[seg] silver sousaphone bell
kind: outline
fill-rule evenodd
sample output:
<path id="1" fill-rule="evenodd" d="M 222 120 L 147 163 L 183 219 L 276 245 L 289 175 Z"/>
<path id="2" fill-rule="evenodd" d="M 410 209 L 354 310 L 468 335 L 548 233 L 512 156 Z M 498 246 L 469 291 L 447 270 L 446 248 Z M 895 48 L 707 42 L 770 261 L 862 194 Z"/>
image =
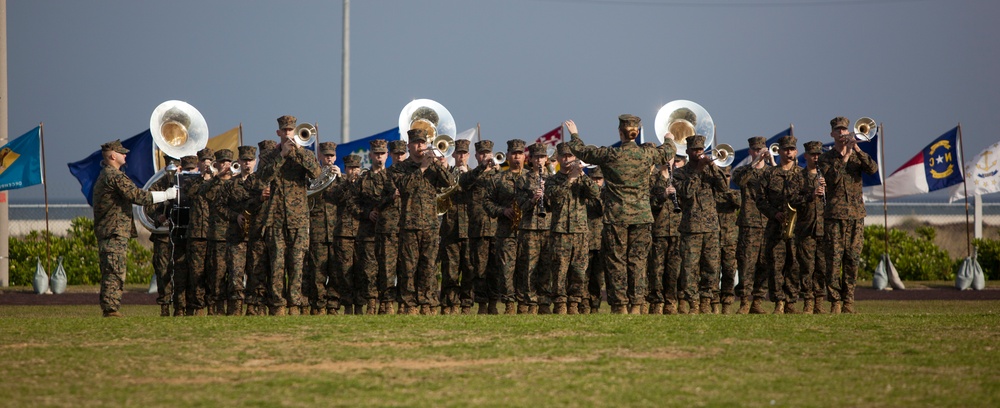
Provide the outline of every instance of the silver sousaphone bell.
<path id="1" fill-rule="evenodd" d="M 411 129 L 421 129 L 425 130 L 427 140 L 436 142 L 438 135 L 456 135 L 457 130 L 454 118 L 448 110 L 438 102 L 428 99 L 416 99 L 405 105 L 399 115 L 399 130 L 401 140 L 408 141 L 407 131 Z"/>
<path id="2" fill-rule="evenodd" d="M 687 100 L 676 100 L 668 103 L 659 109 L 654 120 L 654 131 L 660 144 L 665 143 L 665 138 L 668 133 L 672 136 L 672 140 L 678 152 L 684 152 L 687 147 L 686 138 L 693 135 L 702 135 L 706 136 L 705 146 L 711 146 L 715 136 L 715 126 L 712 118 L 705 108 L 694 102 Z"/>

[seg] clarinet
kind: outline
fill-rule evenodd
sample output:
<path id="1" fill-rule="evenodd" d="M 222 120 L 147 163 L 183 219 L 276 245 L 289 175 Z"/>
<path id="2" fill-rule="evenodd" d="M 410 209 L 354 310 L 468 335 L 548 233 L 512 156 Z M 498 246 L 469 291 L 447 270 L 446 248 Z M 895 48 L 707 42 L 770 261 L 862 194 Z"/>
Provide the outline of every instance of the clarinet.
<path id="1" fill-rule="evenodd" d="M 818 169 L 817 170 L 817 171 L 815 179 L 817 186 L 817 188 L 820 184 L 820 182 L 824 180 L 824 179 Z M 825 190 L 824 193 L 821 197 L 821 202 L 824 208 L 825 208 L 826 204 L 826 201 Z"/>
<path id="2" fill-rule="evenodd" d="M 544 202 L 544 197 L 540 199 L 536 205 L 536 215 L 541 218 L 545 218 L 547 216 L 545 207 Z M 543 169 L 539 169 L 538 174 L 539 189 L 540 187 L 543 191 L 545 186 L 545 181 L 543 177 Z"/>
<path id="3" fill-rule="evenodd" d="M 676 192 L 670 195 L 673 203 L 673 213 L 681 213 L 682 210 L 679 204 L 678 198 Z M 674 186 L 673 177 L 673 165 L 671 164 L 668 168 L 668 186 Z"/>

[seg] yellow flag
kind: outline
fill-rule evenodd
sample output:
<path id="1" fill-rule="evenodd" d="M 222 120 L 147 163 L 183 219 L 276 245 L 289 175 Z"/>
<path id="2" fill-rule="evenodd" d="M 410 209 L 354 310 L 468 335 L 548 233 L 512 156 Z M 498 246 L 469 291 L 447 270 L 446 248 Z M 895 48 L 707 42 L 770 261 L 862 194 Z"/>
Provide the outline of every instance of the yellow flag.
<path id="1" fill-rule="evenodd" d="M 240 138 L 241 129 L 239 125 L 223 133 L 210 138 L 207 143 L 206 147 L 210 148 L 214 151 L 228 149 L 232 151 L 234 157 L 238 157 L 238 148 L 240 145 L 241 136 Z M 157 147 L 154 146 L 155 168 L 157 171 L 165 166 L 162 155 Z"/>

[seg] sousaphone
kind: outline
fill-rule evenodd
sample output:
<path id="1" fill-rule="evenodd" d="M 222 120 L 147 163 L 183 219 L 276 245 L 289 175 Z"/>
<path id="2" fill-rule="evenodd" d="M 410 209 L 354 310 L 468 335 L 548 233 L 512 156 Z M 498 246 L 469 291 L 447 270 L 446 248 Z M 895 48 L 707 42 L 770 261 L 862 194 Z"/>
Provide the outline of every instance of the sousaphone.
<path id="1" fill-rule="evenodd" d="M 195 154 L 206 147 L 209 137 L 209 132 L 207 124 L 202 114 L 188 103 L 177 100 L 168 100 L 158 105 L 151 114 L 150 123 L 150 131 L 153 141 L 161 152 L 175 159 Z M 153 233 L 160 234 L 166 234 L 170 230 L 165 226 L 157 227 L 144 210 L 143 206 L 133 205 L 133 216 L 144 227 Z M 143 190 L 149 190 L 158 180 L 166 175 L 172 175 L 177 170 L 176 166 L 169 166 L 158 170 L 144 185 Z M 154 156 L 154 163 L 158 160 Z"/>
<path id="2" fill-rule="evenodd" d="M 659 143 L 665 143 L 665 138 L 668 132 L 672 135 L 672 140 L 678 152 L 684 152 L 687 147 L 686 138 L 693 135 L 702 135 L 706 137 L 705 144 L 706 148 L 712 145 L 715 135 L 715 126 L 712 118 L 705 108 L 694 102 L 687 100 L 676 100 L 668 103 L 659 109 L 654 120 L 654 130 Z"/>
<path id="3" fill-rule="evenodd" d="M 453 116 L 444 106 L 437 102 L 429 99 L 416 99 L 405 105 L 400 113 L 399 120 L 399 130 L 401 140 L 408 141 L 407 131 L 411 129 L 423 129 L 426 133 L 426 137 L 428 141 L 434 142 L 439 135 L 445 135 L 450 137 L 457 134 L 457 129 Z"/>

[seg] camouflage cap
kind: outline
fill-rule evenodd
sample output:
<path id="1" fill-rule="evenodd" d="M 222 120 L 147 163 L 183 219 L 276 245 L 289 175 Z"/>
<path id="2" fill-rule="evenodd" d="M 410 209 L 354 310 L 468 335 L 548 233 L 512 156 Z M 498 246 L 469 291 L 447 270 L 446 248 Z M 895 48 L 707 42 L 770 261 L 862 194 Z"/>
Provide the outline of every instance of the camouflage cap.
<path id="1" fill-rule="evenodd" d="M 258 147 L 260 148 L 261 152 L 265 152 L 277 148 L 278 145 L 276 141 L 268 139 L 265 139 L 258 143 Z"/>
<path id="2" fill-rule="evenodd" d="M 706 137 L 702 135 L 694 135 L 686 138 L 687 149 L 705 149 L 705 143 Z"/>
<path id="3" fill-rule="evenodd" d="M 233 161 L 233 152 L 228 149 L 223 149 L 215 152 L 214 157 L 216 162 L 225 161 Z"/>
<path id="4" fill-rule="evenodd" d="M 327 155 L 336 155 L 336 150 L 337 144 L 334 142 L 321 142 L 319 145 L 319 150 L 320 154 Z"/>
<path id="5" fill-rule="evenodd" d="M 508 152 L 513 153 L 524 153 L 526 144 L 524 140 L 518 139 L 507 140 L 507 148 Z"/>
<path id="6" fill-rule="evenodd" d="M 181 168 L 184 170 L 192 170 L 197 168 L 198 164 L 198 160 L 197 156 L 192 155 L 188 155 L 181 158 Z"/>
<path id="7" fill-rule="evenodd" d="M 562 142 L 558 144 L 557 143 L 556 148 L 557 154 L 560 156 L 567 155 L 571 155 L 573 154 L 568 144 L 564 142 Z"/>
<path id="8" fill-rule="evenodd" d="M 850 129 L 850 121 L 847 117 L 838 116 L 830 121 L 831 130 L 835 130 L 839 128 Z"/>
<path id="9" fill-rule="evenodd" d="M 476 153 L 492 153 L 494 145 L 491 140 L 482 140 L 475 143 Z"/>
<path id="10" fill-rule="evenodd" d="M 373 153 L 388 153 L 387 141 L 383 139 L 378 139 L 370 141 L 370 151 Z"/>
<path id="11" fill-rule="evenodd" d="M 455 141 L 455 152 L 461 152 L 468 153 L 469 149 L 470 141 L 465 139 L 460 139 Z"/>
<path id="12" fill-rule="evenodd" d="M 762 136 L 755 136 L 748 139 L 748 144 L 750 149 L 761 149 L 766 148 L 766 139 Z"/>
<path id="13" fill-rule="evenodd" d="M 601 167 L 595 167 L 589 170 L 589 177 L 592 179 L 603 179 L 603 173 L 601 169 Z"/>
<path id="14" fill-rule="evenodd" d="M 253 146 L 239 146 L 238 149 L 239 160 L 254 160 L 257 152 L 257 148 Z"/>
<path id="15" fill-rule="evenodd" d="M 619 128 L 640 127 L 641 125 L 641 120 L 639 117 L 629 114 L 623 114 L 618 116 L 619 122 Z"/>
<path id="16" fill-rule="evenodd" d="M 105 143 L 101 145 L 101 151 L 114 151 L 122 154 L 126 154 L 130 151 L 123 147 L 119 139 L 114 141 Z"/>
<path id="17" fill-rule="evenodd" d="M 797 148 L 797 139 L 793 136 L 787 135 L 781 137 L 778 142 L 780 149 L 793 148 Z"/>
<path id="18" fill-rule="evenodd" d="M 407 152 L 406 142 L 402 140 L 394 140 L 389 143 L 390 151 L 391 153 L 402 154 Z"/>
<path id="19" fill-rule="evenodd" d="M 350 154 L 344 158 L 344 164 L 345 168 L 354 167 L 361 167 L 361 156 L 354 154 Z"/>
<path id="20" fill-rule="evenodd" d="M 822 154 L 822 148 L 823 144 L 819 141 L 809 141 L 804 144 L 805 153 L 810 154 Z"/>
<path id="21" fill-rule="evenodd" d="M 407 135 L 410 142 L 427 142 L 426 131 L 423 129 L 411 129 L 407 131 Z"/>
<path id="22" fill-rule="evenodd" d="M 529 156 L 548 156 L 546 149 L 546 145 L 541 143 L 535 142 L 537 143 L 532 144 L 528 149 Z"/>
<path id="23" fill-rule="evenodd" d="M 214 158 L 214 150 L 210 148 L 207 147 L 197 152 L 197 157 L 199 161 L 208 160 L 213 160 Z"/>
<path id="24" fill-rule="evenodd" d="M 296 117 L 289 115 L 285 115 L 277 118 L 279 129 L 293 129 L 296 127 L 297 119 Z"/>

